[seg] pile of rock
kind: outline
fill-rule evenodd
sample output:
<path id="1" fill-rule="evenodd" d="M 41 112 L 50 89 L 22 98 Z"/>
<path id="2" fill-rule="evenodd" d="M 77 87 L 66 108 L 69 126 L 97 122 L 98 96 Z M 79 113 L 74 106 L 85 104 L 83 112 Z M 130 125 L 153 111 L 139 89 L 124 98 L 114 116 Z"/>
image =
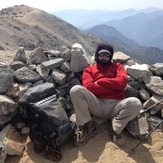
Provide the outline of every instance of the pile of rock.
<path id="1" fill-rule="evenodd" d="M 55 87 L 62 98 L 66 105 L 67 114 L 73 110 L 69 93 L 71 87 L 77 84 L 81 84 L 82 72 L 84 68 L 93 63 L 93 59 L 87 54 L 80 44 L 74 43 L 71 48 L 63 47 L 59 50 L 54 50 L 46 51 L 43 49 L 38 47 L 33 51 L 27 53 L 24 48 L 21 47 L 16 53 L 13 59 L 13 61 L 10 65 L 0 62 L 0 124 L 1 128 L 0 139 L 0 161 L 3 162 L 7 154 L 12 155 L 17 155 L 22 154 L 25 146 L 20 136 L 14 136 L 16 131 L 15 128 L 20 130 L 22 134 L 28 134 L 29 131 L 27 126 L 22 122 L 17 122 L 17 121 L 13 123 L 13 119 L 18 116 L 19 116 L 22 111 L 18 104 L 19 99 L 25 91 L 31 87 L 41 83 L 48 82 L 54 83 Z M 125 67 L 128 73 L 128 77 L 129 81 L 125 91 L 126 96 L 128 97 L 132 96 L 137 97 L 142 101 L 144 108 L 147 108 L 152 105 L 163 99 L 163 83 L 162 79 L 163 75 L 163 63 L 158 63 L 150 66 L 145 64 L 141 65 L 136 63 L 128 56 L 120 52 L 115 52 L 113 60 L 122 63 Z M 160 122 L 163 115 L 163 103 L 161 103 L 154 107 L 148 112 L 148 116 L 150 120 L 152 126 Z"/>

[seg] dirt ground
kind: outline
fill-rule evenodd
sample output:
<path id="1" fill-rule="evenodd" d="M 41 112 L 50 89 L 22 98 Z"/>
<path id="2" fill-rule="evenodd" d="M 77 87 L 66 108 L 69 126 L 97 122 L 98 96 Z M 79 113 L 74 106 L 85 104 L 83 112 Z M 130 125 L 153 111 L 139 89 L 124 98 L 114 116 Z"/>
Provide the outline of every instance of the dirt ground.
<path id="1" fill-rule="evenodd" d="M 124 133 L 126 140 L 126 146 L 122 148 L 117 147 L 113 142 L 112 144 L 111 138 L 108 132 L 108 127 L 106 123 L 98 125 L 97 130 L 98 128 L 98 134 L 88 142 L 85 146 L 81 147 L 74 147 L 72 141 L 68 142 L 69 143 L 64 146 L 63 146 L 61 150 L 62 152 L 62 158 L 60 162 L 58 163 L 127 163 L 162 163 L 163 153 L 163 132 L 159 129 L 155 130 L 151 135 L 150 139 L 146 142 L 144 142 L 137 147 L 134 152 L 129 157 L 128 154 L 135 146 L 135 145 L 139 143 L 139 140 L 130 135 L 128 132 L 124 131 Z M 44 159 L 42 155 L 34 153 L 33 148 L 33 144 L 28 138 L 27 140 L 27 144 L 26 148 L 24 152 L 21 156 L 8 156 L 5 162 L 6 163 L 52 163 L 52 161 L 47 161 L 49 160 Z"/>

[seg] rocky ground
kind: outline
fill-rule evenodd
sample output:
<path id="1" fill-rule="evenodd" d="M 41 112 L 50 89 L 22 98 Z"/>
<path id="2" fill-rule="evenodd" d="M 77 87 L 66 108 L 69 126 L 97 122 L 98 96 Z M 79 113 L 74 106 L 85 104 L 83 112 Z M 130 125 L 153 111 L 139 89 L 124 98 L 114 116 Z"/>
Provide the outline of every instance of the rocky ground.
<path id="1" fill-rule="evenodd" d="M 128 156 L 128 154 L 131 150 L 139 141 L 139 140 L 131 136 L 128 132 L 124 131 L 124 134 L 126 138 L 126 145 L 124 148 L 120 148 L 113 144 L 110 136 L 108 132 L 108 128 L 107 124 L 103 123 L 105 124 L 100 124 L 98 127 L 98 132 L 97 136 L 89 141 L 85 146 L 81 147 L 74 147 L 72 142 L 71 141 L 62 148 L 62 159 L 59 163 L 113 163 L 111 162 L 118 163 L 127 163 L 125 162 L 132 163 L 162 163 L 163 151 L 163 131 L 160 129 L 155 130 L 151 135 L 150 139 L 146 142 L 144 142 L 138 146 L 135 151 L 132 155 Z M 40 154 L 36 154 L 33 150 L 33 143 L 27 137 L 26 142 L 27 146 L 24 152 L 21 156 L 7 156 L 5 163 L 53 163 L 43 158 L 44 157 Z M 13 55 L 14 55 L 16 51 L 0 51 L 0 62 L 4 61 L 8 64 L 12 61 Z"/>
<path id="2" fill-rule="evenodd" d="M 96 137 L 91 139 L 85 146 L 81 147 L 74 147 L 72 142 L 71 141 L 62 148 L 62 159 L 59 163 L 114 163 L 150 163 L 162 163 L 163 149 L 163 132 L 159 129 L 153 132 L 150 138 L 147 142 L 144 142 L 138 146 L 134 152 L 129 157 L 128 154 L 131 150 L 139 141 L 131 136 L 130 134 L 125 131 L 124 130 L 124 134 L 126 139 L 126 145 L 124 148 L 120 148 L 116 146 L 116 145 L 112 143 L 111 138 L 108 132 L 108 128 L 106 124 L 100 124 L 98 127 L 98 133 Z M 19 156 L 8 156 L 5 163 L 52 163 L 52 161 L 47 161 L 49 160 L 44 159 L 42 155 L 34 153 L 33 148 L 33 144 L 28 138 L 26 142 L 28 144 L 27 145 L 23 155 Z"/>

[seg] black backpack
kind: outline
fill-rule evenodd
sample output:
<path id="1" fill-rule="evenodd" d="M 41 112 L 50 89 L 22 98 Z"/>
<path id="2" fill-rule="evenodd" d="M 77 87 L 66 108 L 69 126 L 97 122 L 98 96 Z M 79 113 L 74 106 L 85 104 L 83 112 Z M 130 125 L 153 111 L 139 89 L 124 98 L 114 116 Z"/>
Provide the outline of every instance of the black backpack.
<path id="1" fill-rule="evenodd" d="M 61 153 L 59 152 L 59 148 L 69 141 L 72 137 L 74 133 L 75 125 L 76 124 L 71 123 L 69 119 L 65 110 L 65 107 L 61 102 L 54 87 L 53 83 L 51 83 L 45 82 L 47 83 L 40 84 L 36 86 L 29 88 L 19 100 L 19 104 L 23 107 L 26 112 L 27 118 L 26 117 L 30 130 L 30 138 L 34 143 L 34 151 L 38 153 L 40 153 L 44 151 L 48 153 L 48 149 L 53 149 L 56 154 L 58 154 L 57 159 L 52 161 L 57 161 L 61 159 Z"/>

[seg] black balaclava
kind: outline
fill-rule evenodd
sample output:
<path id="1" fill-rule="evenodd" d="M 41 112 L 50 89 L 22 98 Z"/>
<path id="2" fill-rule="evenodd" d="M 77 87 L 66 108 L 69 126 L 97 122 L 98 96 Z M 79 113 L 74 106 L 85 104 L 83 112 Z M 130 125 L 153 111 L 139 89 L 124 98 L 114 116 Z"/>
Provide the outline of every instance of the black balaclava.
<path id="1" fill-rule="evenodd" d="M 95 60 L 97 63 L 102 65 L 103 66 L 109 66 L 111 63 L 111 61 L 113 57 L 114 50 L 112 45 L 105 43 L 100 43 L 97 47 L 97 48 L 95 52 Z M 109 62 L 104 62 L 100 60 L 99 61 L 98 54 L 99 56 L 98 52 L 101 50 L 108 50 L 110 52 L 111 56 L 109 60 L 107 61 Z"/>

